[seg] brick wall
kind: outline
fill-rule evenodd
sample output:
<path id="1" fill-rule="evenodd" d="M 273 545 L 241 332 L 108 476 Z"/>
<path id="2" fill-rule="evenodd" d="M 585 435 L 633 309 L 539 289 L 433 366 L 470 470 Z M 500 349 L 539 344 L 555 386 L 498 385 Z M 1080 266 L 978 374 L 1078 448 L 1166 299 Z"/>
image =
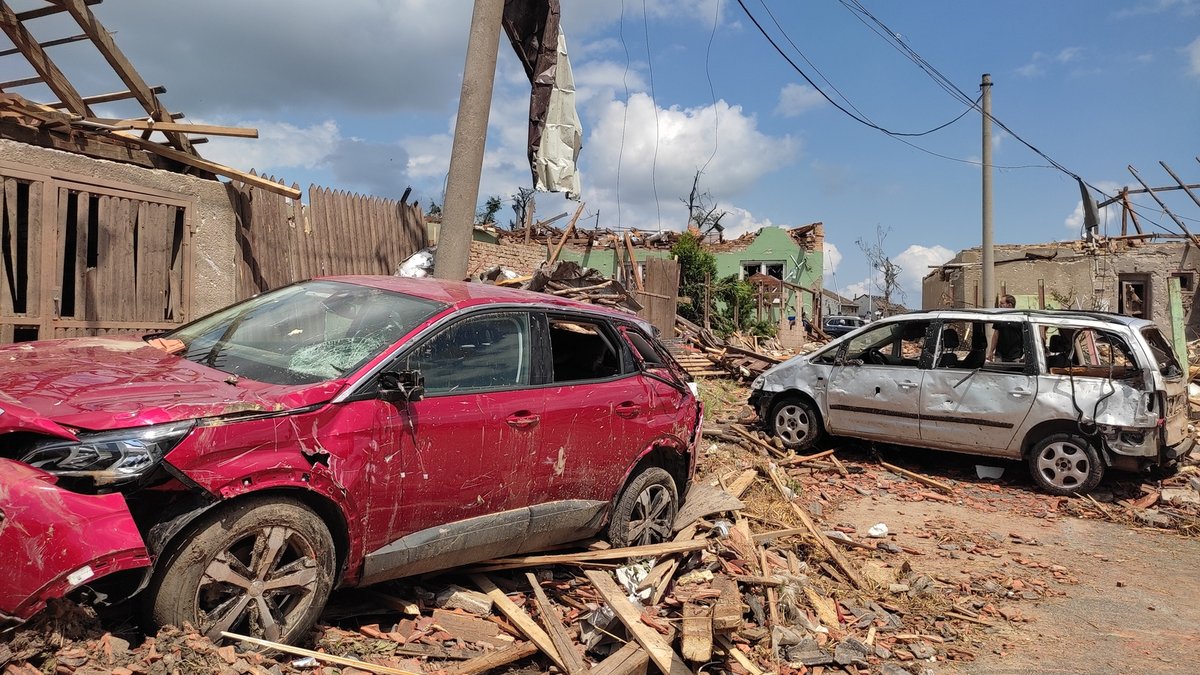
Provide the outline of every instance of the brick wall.
<path id="1" fill-rule="evenodd" d="M 473 276 L 480 272 L 496 265 L 515 271 L 519 275 L 531 275 L 547 257 L 546 245 L 536 244 L 527 245 L 511 243 L 501 244 L 492 244 L 473 240 L 469 250 L 468 275 Z"/>

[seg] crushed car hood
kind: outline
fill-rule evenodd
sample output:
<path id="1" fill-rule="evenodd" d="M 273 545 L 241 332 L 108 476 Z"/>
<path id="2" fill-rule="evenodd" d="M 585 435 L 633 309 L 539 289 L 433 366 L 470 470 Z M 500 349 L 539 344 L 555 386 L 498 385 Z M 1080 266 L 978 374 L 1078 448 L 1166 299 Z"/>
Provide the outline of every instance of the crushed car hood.
<path id="1" fill-rule="evenodd" d="M 0 347 L 0 409 L 7 409 L 10 419 L 19 418 L 30 427 L 54 425 L 89 430 L 104 430 L 236 414 L 284 410 L 328 401 L 344 384 L 344 380 L 292 387 L 266 384 L 237 378 L 166 352 L 135 337 L 100 337 L 14 344 Z M 46 432 L 49 428 L 29 430 Z"/>

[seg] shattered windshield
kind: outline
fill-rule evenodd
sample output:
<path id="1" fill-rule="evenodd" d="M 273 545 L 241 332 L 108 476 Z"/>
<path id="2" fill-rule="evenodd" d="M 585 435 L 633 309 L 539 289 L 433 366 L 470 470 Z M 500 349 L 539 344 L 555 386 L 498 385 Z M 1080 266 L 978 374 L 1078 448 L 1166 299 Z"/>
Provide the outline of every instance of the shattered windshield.
<path id="1" fill-rule="evenodd" d="M 309 281 L 269 292 L 218 312 L 161 337 L 164 344 L 188 360 L 234 375 L 272 384 L 291 385 L 310 384 L 346 376 L 364 364 L 445 306 L 439 303 L 381 289 L 330 281 Z"/>

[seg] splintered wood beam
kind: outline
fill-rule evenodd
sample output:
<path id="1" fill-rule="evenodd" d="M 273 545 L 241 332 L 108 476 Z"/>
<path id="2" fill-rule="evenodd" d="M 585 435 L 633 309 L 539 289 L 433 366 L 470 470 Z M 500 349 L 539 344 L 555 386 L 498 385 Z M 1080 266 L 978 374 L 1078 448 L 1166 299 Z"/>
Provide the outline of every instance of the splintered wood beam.
<path id="1" fill-rule="evenodd" d="M 574 675 L 585 672 L 587 669 L 582 659 L 575 650 L 573 643 L 561 622 L 561 618 L 554 608 L 537 578 L 533 573 L 527 572 L 526 577 L 534 593 L 535 601 L 547 633 L 551 639 L 564 663 L 569 674 Z"/>
<path id="2" fill-rule="evenodd" d="M 92 112 L 84 102 L 79 93 L 24 26 L 5 0 L 0 0 L 0 27 L 14 45 L 26 58 L 45 83 L 65 104 L 70 111 L 83 116 L 91 116 Z"/>
<path id="3" fill-rule="evenodd" d="M 253 128 L 220 126 L 216 125 L 164 122 L 149 120 L 114 120 L 110 122 L 95 121 L 111 126 L 113 131 L 122 130 L 143 130 L 186 133 L 248 138 L 258 138 L 259 134 L 257 129 Z"/>
<path id="4" fill-rule="evenodd" d="M 99 22 L 84 0 L 57 0 L 72 16 L 95 45 L 102 55 L 150 116 L 157 121 L 170 122 L 170 113 L 164 109 L 153 92 L 116 44 L 111 35 Z M 188 153 L 195 153 L 185 135 L 172 132 L 165 133 L 175 148 Z"/>
<path id="5" fill-rule="evenodd" d="M 496 609 L 507 617 L 516 627 L 560 668 L 567 672 L 567 664 L 560 655 L 552 639 L 530 616 L 508 598 L 506 594 L 493 583 L 485 574 L 473 574 L 469 576 L 477 587 L 491 599 Z"/>
<path id="6" fill-rule="evenodd" d="M 24 21 L 49 16 L 60 13 L 67 10 L 59 5 L 52 5 L 50 6 L 34 9 L 21 12 L 16 15 L 19 20 Z M 87 5 L 93 5 L 100 4 L 103 0 L 85 0 Z"/>
<path id="7" fill-rule="evenodd" d="M 300 199 L 302 194 L 300 190 L 245 172 L 197 157 L 196 155 L 170 148 L 148 140 L 118 132 L 108 135 L 113 138 L 186 165 L 220 175 L 294 199 Z"/>
<path id="8" fill-rule="evenodd" d="M 641 621 L 641 612 L 629 600 L 606 571 L 588 570 L 584 573 L 615 614 L 646 652 L 662 673 L 669 675 L 691 675 L 692 671 L 685 663 L 683 659 L 660 634 Z"/>
<path id="9" fill-rule="evenodd" d="M 133 92 L 127 90 L 125 91 L 115 92 L 85 97 L 83 99 L 84 103 L 91 105 L 125 100 L 136 97 Z M 59 109 L 68 108 L 67 104 L 60 101 L 44 104 L 48 107 Z M 156 94 L 164 94 L 167 90 L 165 86 L 158 85 L 151 88 L 151 91 Z"/>
<path id="10" fill-rule="evenodd" d="M 3 90 L 42 83 L 43 79 L 39 75 L 0 83 L 0 90 Z"/>
<path id="11" fill-rule="evenodd" d="M 86 35 L 81 34 L 70 37 L 61 38 L 38 43 L 43 49 L 49 47 L 66 44 L 89 39 Z M 0 57 L 19 54 L 20 50 L 15 48 L 0 51 Z"/>

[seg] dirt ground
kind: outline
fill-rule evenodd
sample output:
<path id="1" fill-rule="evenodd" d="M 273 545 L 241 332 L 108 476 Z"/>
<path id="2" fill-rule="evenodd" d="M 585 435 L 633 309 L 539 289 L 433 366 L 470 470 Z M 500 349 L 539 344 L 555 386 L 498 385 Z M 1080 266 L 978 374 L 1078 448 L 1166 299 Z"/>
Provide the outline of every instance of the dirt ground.
<path id="1" fill-rule="evenodd" d="M 1025 572 L 1031 562 L 1065 567 L 1067 578 L 1051 584 L 1051 592 L 1036 600 L 1010 600 L 1023 620 L 995 631 L 998 646 L 980 653 L 974 663 L 934 666 L 936 672 L 991 673 L 1116 673 L 1195 672 L 1200 655 L 1200 606 L 1195 596 L 1196 570 L 1200 568 L 1200 542 L 1171 533 L 1070 517 L 1051 520 L 1013 513 L 1005 508 L 989 513 L 964 505 L 928 501 L 913 503 L 886 496 L 851 500 L 834 514 L 835 521 L 854 523 L 864 529 L 881 522 L 887 524 L 899 542 L 926 553 L 912 560 L 925 572 L 951 582 L 993 571 L 1003 576 Z M 988 555 L 941 549 L 938 539 L 913 536 L 938 521 L 952 521 L 959 532 L 1006 543 Z M 1024 544 L 1009 534 L 1020 534 Z"/>

